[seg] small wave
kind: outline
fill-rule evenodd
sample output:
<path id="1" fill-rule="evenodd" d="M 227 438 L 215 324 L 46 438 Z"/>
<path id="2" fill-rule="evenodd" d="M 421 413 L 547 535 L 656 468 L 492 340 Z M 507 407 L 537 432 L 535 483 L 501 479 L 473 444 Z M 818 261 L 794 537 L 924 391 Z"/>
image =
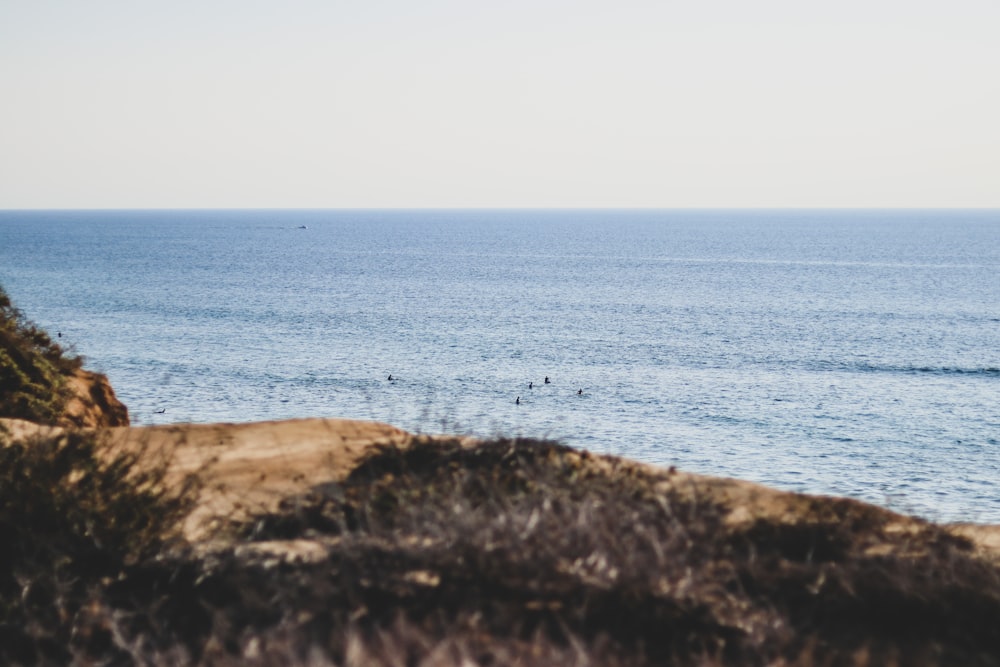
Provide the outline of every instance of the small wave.
<path id="1" fill-rule="evenodd" d="M 975 375 L 1000 376 L 1000 368 L 992 367 L 972 368 L 950 367 L 915 367 L 911 369 L 903 368 L 900 372 L 908 372 L 920 374 L 955 375 Z"/>
<path id="2" fill-rule="evenodd" d="M 920 375 L 937 375 L 942 376 L 961 375 L 991 377 L 1000 377 L 1000 367 L 989 366 L 979 367 L 931 366 L 883 365 L 865 363 L 857 364 L 841 364 L 823 364 L 827 368 L 837 368 L 854 372 L 871 373 L 882 373 Z"/>

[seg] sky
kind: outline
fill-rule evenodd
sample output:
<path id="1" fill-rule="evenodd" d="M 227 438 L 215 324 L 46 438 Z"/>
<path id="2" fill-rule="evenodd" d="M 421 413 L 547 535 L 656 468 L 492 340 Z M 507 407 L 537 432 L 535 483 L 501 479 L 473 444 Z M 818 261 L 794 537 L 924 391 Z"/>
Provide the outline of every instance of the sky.
<path id="1" fill-rule="evenodd" d="M 0 209 L 27 208 L 788 207 L 1000 207 L 1000 3 L 996 0 L 796 0 L 604 1 L 298 0 L 272 1 L 0 0 Z"/>

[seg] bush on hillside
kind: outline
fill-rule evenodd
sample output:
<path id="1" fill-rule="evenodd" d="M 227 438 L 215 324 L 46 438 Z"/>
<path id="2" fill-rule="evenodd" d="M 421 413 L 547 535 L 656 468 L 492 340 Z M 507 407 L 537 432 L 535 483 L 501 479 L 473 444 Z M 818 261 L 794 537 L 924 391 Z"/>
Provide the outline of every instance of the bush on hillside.
<path id="1" fill-rule="evenodd" d="M 61 413 L 68 397 L 65 377 L 82 367 L 82 358 L 68 352 L 50 338 L 48 334 L 26 319 L 21 311 L 14 307 L 7 293 L 0 286 L 0 417 L 18 418 L 45 424 L 53 424 Z"/>
<path id="2" fill-rule="evenodd" d="M 321 665 L 729 665 L 1000 664 L 1000 572 L 974 555 L 970 543 L 931 524 L 915 521 L 907 532 L 891 531 L 888 512 L 854 501 L 831 499 L 804 500 L 802 515 L 786 522 L 771 520 L 731 527 L 724 499 L 666 483 L 668 474 L 596 463 L 593 457 L 547 441 L 499 440 L 471 448 L 440 442 L 376 451 L 342 483 L 320 486 L 241 526 L 237 544 L 202 561 L 170 566 L 151 562 L 109 590 L 109 605 L 128 611 L 118 634 L 164 648 L 142 658 L 146 661 L 220 665 L 316 664 Z M 306 560 L 275 554 L 308 543 Z"/>

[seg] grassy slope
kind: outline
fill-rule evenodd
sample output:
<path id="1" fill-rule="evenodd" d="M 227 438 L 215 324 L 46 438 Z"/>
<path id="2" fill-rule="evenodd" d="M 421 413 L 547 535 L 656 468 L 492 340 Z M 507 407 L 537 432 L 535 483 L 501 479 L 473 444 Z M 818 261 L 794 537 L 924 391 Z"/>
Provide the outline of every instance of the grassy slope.
<path id="1" fill-rule="evenodd" d="M 54 424 L 62 412 L 68 397 L 66 376 L 81 368 L 82 360 L 78 357 L 67 353 L 44 332 L 29 321 L 14 307 L 5 291 L 0 286 L 0 416 L 18 418 L 45 424 Z"/>

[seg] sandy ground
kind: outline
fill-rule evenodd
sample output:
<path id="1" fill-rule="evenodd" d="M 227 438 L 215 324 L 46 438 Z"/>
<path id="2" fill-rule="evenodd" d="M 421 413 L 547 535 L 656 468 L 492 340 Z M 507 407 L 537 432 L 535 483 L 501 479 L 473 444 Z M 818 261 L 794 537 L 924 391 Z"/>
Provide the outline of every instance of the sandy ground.
<path id="1" fill-rule="evenodd" d="M 184 525 L 185 535 L 194 542 L 204 541 L 221 521 L 245 518 L 253 513 L 275 508 L 281 499 L 305 491 L 315 485 L 344 479 L 368 450 L 377 445 L 410 446 L 420 441 L 448 436 L 417 436 L 384 423 L 320 418 L 233 424 L 182 424 L 163 426 L 105 428 L 112 445 L 142 449 L 152 457 L 169 455 L 176 480 L 195 472 L 204 480 L 199 503 Z M 657 487 L 669 487 L 700 497 L 723 500 L 731 509 L 726 521 L 733 526 L 761 519 L 793 523 L 821 498 L 779 491 L 744 481 L 695 475 L 610 457 L 581 455 L 580 464 L 616 474 L 631 470 L 654 474 Z M 1000 562 L 1000 525 L 954 524 L 947 528 L 974 541 L 982 557 Z M 17 420 L 0 419 L 0 423 L 15 440 L 60 430 Z M 919 520 L 889 512 L 892 530 L 903 532 L 919 529 Z"/>
<path id="2" fill-rule="evenodd" d="M 131 447 L 145 447 L 151 452 L 172 452 L 174 459 L 173 469 L 178 476 L 197 472 L 204 481 L 199 506 L 186 522 L 185 531 L 189 539 L 196 541 L 209 532 L 216 519 L 242 519 L 256 512 L 274 509 L 282 498 L 305 491 L 314 485 L 342 479 L 352 470 L 361 456 L 372 447 L 378 445 L 408 446 L 413 440 L 413 436 L 397 428 L 381 423 L 335 419 L 301 419 L 278 422 L 261 422 L 237 424 L 195 424 L 143 427 L 122 427 L 109 429 L 111 441 Z"/>

